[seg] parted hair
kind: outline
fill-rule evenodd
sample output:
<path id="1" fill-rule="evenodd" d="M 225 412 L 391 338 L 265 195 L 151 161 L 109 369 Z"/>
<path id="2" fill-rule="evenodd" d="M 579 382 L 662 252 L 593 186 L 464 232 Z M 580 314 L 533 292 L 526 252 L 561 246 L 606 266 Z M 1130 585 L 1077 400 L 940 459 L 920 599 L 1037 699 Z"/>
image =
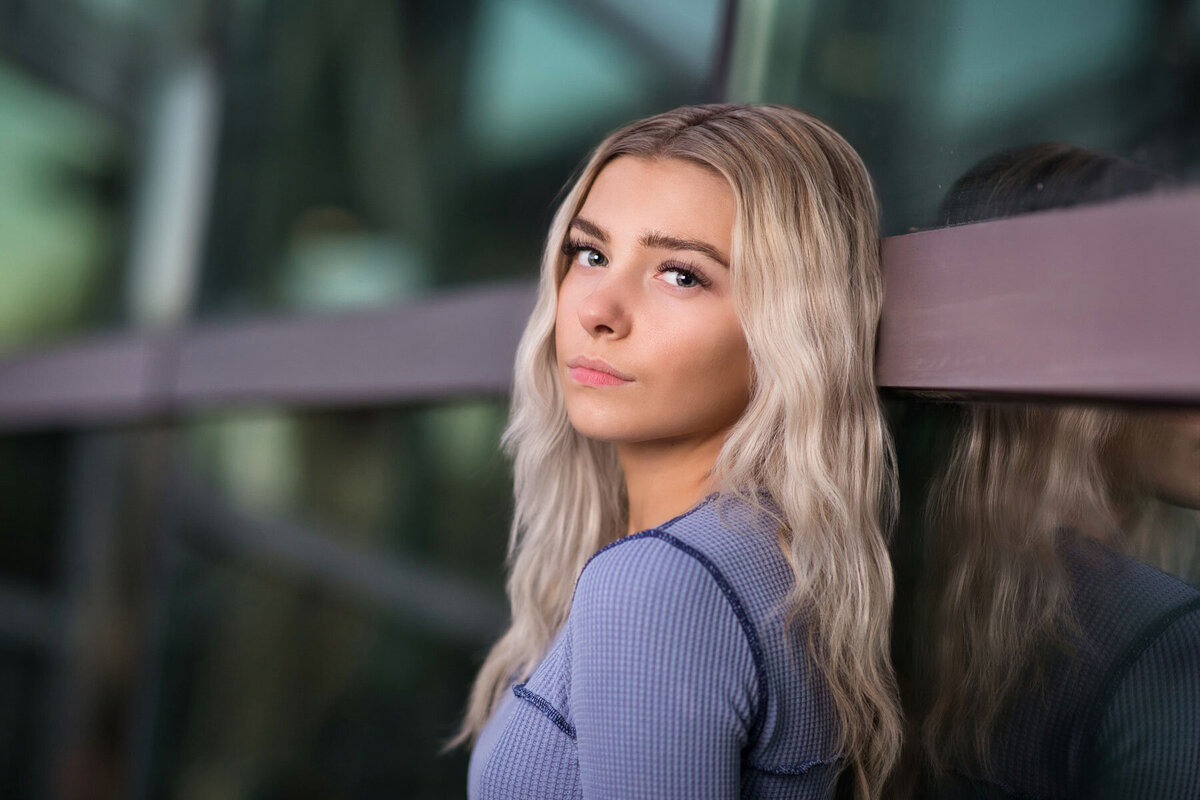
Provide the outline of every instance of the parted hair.
<path id="1" fill-rule="evenodd" d="M 453 744 L 469 742 L 478 734 L 508 683 L 529 676 L 569 613 L 575 581 L 592 553 L 625 533 L 628 515 L 624 482 L 614 445 L 581 436 L 569 423 L 557 374 L 555 340 L 556 297 L 567 266 L 560 247 L 597 174 L 616 157 L 684 160 L 722 175 L 732 188 L 736 207 L 731 254 L 731 291 L 753 365 L 749 404 L 726 438 L 713 472 L 714 489 L 756 504 L 759 490 L 767 490 L 778 511 L 781 546 L 796 576 L 788 601 L 789 616 L 805 630 L 808 657 L 828 681 L 837 712 L 841 745 L 857 797 L 877 797 L 899 753 L 902 725 L 888 644 L 894 585 L 885 540 L 895 516 L 896 489 L 891 442 L 874 382 L 875 337 L 882 304 L 877 201 L 867 171 L 854 149 L 826 123 L 793 108 L 765 105 L 702 105 L 678 108 L 631 124 L 609 135 L 594 150 L 554 216 L 544 248 L 536 304 L 518 347 L 510 420 L 501 442 L 513 462 L 515 506 L 508 552 L 511 625 L 491 649 L 475 681 L 464 722 Z"/>

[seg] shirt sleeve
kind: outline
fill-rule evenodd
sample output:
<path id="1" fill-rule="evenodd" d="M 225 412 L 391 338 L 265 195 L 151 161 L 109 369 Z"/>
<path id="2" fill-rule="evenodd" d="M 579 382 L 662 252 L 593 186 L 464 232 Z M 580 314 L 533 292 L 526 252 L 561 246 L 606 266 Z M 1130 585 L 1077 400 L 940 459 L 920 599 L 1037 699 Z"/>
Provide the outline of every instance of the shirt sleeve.
<path id="1" fill-rule="evenodd" d="M 1182 800 L 1200 797 L 1200 609 L 1193 604 L 1189 612 L 1177 619 L 1139 655 L 1112 695 L 1098 732 L 1092 790 L 1087 796 L 1107 800 Z"/>
<path id="2" fill-rule="evenodd" d="M 572 608 L 571 703 L 575 718 L 581 787 L 584 798 L 689 798 L 736 798 L 739 794 L 741 755 L 753 723 L 758 677 L 745 625 L 750 625 L 734 592 L 715 565 L 698 552 L 665 538 L 643 537 L 618 542 L 593 557 L 578 581 Z"/>

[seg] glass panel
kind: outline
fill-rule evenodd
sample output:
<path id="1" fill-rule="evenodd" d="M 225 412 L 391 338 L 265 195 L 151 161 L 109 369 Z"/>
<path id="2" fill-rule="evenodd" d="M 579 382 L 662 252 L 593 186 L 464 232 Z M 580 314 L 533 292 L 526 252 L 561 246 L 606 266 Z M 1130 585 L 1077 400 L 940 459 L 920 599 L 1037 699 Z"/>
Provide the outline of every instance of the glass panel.
<path id="1" fill-rule="evenodd" d="M 34 764 L 30 763 L 30 742 L 36 739 L 42 719 L 40 704 L 45 695 L 44 679 L 47 663 L 40 655 L 0 643 L 0 794 L 12 800 L 24 800 L 35 797 L 32 788 L 36 779 Z"/>
<path id="2" fill-rule="evenodd" d="M 909 396 L 889 400 L 900 471 L 901 519 L 891 552 L 897 580 L 893 652 L 911 733 L 906 756 L 888 796 L 923 798 L 1109 797 L 1132 798 L 1194 797 L 1200 790 L 1200 408 L 1092 405 L 961 397 L 955 402 Z M 1065 2 L 818 3 L 741 4 L 731 84 L 734 98 L 795 104 L 827 120 L 862 154 L 879 187 L 885 235 L 1090 203 L 1186 184 L 1200 176 L 1200 124 L 1195 99 L 1200 69 L 1200 3 L 1073 0 Z M 980 300 L 994 296 L 1004 277 L 979 276 Z M 979 323 L 1004 338 L 1004 319 Z M 1071 303 L 1062 292 L 1046 301 Z M 1181 273 L 1177 291 L 1190 291 Z"/>
<path id="3" fill-rule="evenodd" d="M 187 472 L 179 477 L 182 503 L 172 506 L 178 526 L 166 572 L 161 689 L 153 694 L 153 726 L 142 731 L 152 744 L 150 795 L 187 798 L 393 796 L 440 798 L 463 793 L 466 756 L 460 751 L 439 758 L 438 749 L 456 727 L 479 655 L 504 624 L 502 571 L 511 503 L 507 464 L 497 451 L 507 405 L 494 400 L 444 406 L 403 410 L 305 413 L 267 410 L 212 414 L 190 420 L 180 432 Z"/>
<path id="4" fill-rule="evenodd" d="M 914 755 L 924 750 L 924 770 L 910 760 L 900 780 L 915 797 L 1188 797 L 1200 787 L 1200 590 L 1200 409 L 1008 402 L 928 403 L 909 401 L 894 406 L 905 507 L 893 557 L 898 579 L 894 656 L 912 723 Z M 932 763 L 945 770 L 939 779 L 928 768 Z"/>
<path id="5" fill-rule="evenodd" d="M 6 244 L 0 254 L 0 353 L 116 324 L 122 312 L 122 259 L 128 174 L 126 140 L 121 130 L 101 115 L 0 64 L 0 239 Z"/>
<path id="6" fill-rule="evenodd" d="M 63 499 L 67 491 L 70 450 L 70 439 L 62 433 L 0 436 L 0 532 L 0 582 L 44 591 L 55 586 L 60 578 L 58 559 L 61 529 L 64 519 Z"/>
<path id="7" fill-rule="evenodd" d="M 973 0 L 928 4 L 856 2 L 824 5 L 797 0 L 762 7 L 744 4 L 731 84 L 735 99 L 780 102 L 801 107 L 829 121 L 859 150 L 876 180 L 883 204 L 885 234 L 891 235 L 947 223 L 939 209 L 954 183 L 975 164 L 1008 148 L 1046 142 L 1068 142 L 1127 159 L 1163 178 L 1155 184 L 1194 180 L 1200 172 L 1200 123 L 1193 100 L 1200 67 L 1196 44 L 1200 31 L 1200 4 L 1193 2 L 1139 2 L 1135 0 L 1070 0 L 1048 4 L 1030 0 L 1001 3 Z M 1095 187 L 1090 202 L 1112 196 L 1102 187 Z"/>
<path id="8" fill-rule="evenodd" d="M 392 410 L 306 413 L 281 410 L 223 412 L 194 418 L 184 430 L 189 460 L 212 502 L 225 504 L 258 519 L 277 518 L 294 522 L 315 534 L 376 554 L 423 560 L 486 583 L 488 588 L 500 593 L 499 573 L 504 556 L 511 491 L 507 462 L 498 451 L 498 441 L 507 417 L 507 403 L 488 400 L 402 411 Z"/>
<path id="9" fill-rule="evenodd" d="M 150 797 L 229 798 L 453 797 L 463 794 L 466 755 L 459 751 L 439 757 L 439 744 L 449 738 L 472 678 L 479 643 L 455 642 L 391 618 L 383 610 L 313 583 L 307 576 L 238 558 L 215 562 L 187 551 L 177 563 L 172 582 L 161 701 L 154 734 L 155 770 Z"/>
<path id="10" fill-rule="evenodd" d="M 0 634 L 0 751 L 0 795 L 17 800 L 50 797 L 110 796 L 120 771 L 128 705 L 124 703 L 139 646 L 137 608 L 130 604 L 140 585 L 138 544 L 145 529 L 130 512 L 132 496 L 125 493 L 130 472 L 121 452 L 132 439 L 125 433 L 54 433 L 9 435 L 0 439 Z"/>
<path id="11" fill-rule="evenodd" d="M 129 796 L 182 798 L 396 796 L 439 798 L 463 793 L 466 753 L 437 754 L 456 727 L 479 657 L 506 621 L 502 571 L 511 505 L 507 463 L 497 450 L 507 403 L 479 400 L 437 407 L 339 412 L 253 410 L 197 416 L 171 428 L 0 438 L 0 697 L 11 700 L 0 720 L 0 742 L 16 743 L 0 761 L 0 785 L 6 798 Z"/>
<path id="12" fill-rule="evenodd" d="M 608 129 L 649 112 L 698 99 L 711 77 L 720 3 L 670 5 L 615 3 L 562 4 L 541 0 L 462 0 L 438 4 L 344 2 L 239 4 L 232 22 L 224 130 L 199 312 L 209 316 L 255 309 L 329 309 L 380 304 L 475 280 L 535 275 L 542 236 L 555 195 L 585 153 Z M 676 37 L 676 21 L 693 37 L 685 48 Z"/>

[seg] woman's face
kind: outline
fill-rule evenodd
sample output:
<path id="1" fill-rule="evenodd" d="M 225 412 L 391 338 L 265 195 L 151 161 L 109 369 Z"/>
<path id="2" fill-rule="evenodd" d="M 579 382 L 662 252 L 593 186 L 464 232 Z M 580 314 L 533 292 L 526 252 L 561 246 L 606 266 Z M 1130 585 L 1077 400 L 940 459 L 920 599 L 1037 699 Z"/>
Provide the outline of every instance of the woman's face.
<path id="1" fill-rule="evenodd" d="M 558 372 L 570 421 L 578 432 L 591 438 L 620 443 L 659 441 L 699 442 L 724 433 L 738 419 L 748 403 L 751 369 L 746 341 L 732 303 L 729 263 L 735 206 L 732 190 L 722 176 L 687 161 L 624 156 L 614 159 L 599 173 L 567 235 L 567 271 L 559 288 L 555 334 Z"/>

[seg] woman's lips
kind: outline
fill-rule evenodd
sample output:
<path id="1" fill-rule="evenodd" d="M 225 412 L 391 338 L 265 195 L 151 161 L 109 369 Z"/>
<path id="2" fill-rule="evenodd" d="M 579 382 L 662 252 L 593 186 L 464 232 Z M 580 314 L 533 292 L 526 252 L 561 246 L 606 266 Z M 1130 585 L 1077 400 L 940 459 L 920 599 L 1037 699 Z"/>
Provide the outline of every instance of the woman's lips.
<path id="1" fill-rule="evenodd" d="M 628 381 L 605 372 L 584 367 L 573 367 L 568 370 L 570 376 L 578 382 L 586 385 L 599 386 L 615 386 L 630 383 Z"/>
<path id="2" fill-rule="evenodd" d="M 631 382 L 632 378 L 625 375 L 602 360 L 578 355 L 567 362 L 568 372 L 571 378 L 582 384 L 594 386 L 616 386 Z"/>

